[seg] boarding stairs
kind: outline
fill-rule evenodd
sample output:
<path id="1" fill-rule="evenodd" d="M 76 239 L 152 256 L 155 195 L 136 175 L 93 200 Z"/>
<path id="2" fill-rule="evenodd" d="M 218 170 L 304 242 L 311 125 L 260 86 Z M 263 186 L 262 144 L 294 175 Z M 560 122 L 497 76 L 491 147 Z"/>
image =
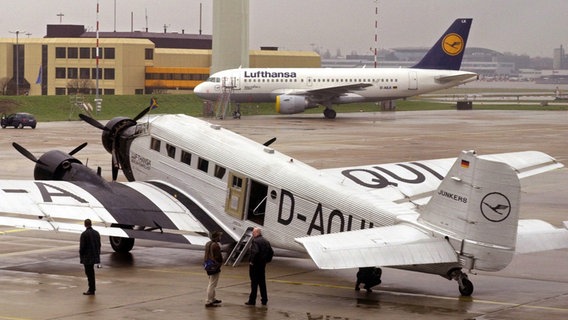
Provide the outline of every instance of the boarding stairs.
<path id="1" fill-rule="evenodd" d="M 225 265 L 231 265 L 234 267 L 238 265 L 242 260 L 247 253 L 252 243 L 253 235 L 252 236 L 253 227 L 248 227 L 245 231 L 240 239 L 235 246 L 226 260 Z"/>
<path id="2" fill-rule="evenodd" d="M 215 117 L 219 119 L 225 119 L 227 112 L 231 110 L 231 94 L 235 88 L 233 79 L 222 78 L 222 92 L 219 96 L 215 104 Z"/>

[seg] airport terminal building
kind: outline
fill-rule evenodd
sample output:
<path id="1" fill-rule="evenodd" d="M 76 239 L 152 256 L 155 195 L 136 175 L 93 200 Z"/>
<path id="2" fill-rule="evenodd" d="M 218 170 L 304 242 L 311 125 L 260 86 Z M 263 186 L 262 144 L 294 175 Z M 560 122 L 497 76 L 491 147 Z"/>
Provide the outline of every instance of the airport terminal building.
<path id="1" fill-rule="evenodd" d="M 53 25 L 48 27 L 47 37 L 41 38 L 0 38 L 0 87 L 4 95 L 63 95 L 79 93 L 94 94 L 97 87 L 101 95 L 128 95 L 191 90 L 210 75 L 212 36 L 176 33 L 128 32 L 101 32 L 97 40 L 95 32 L 85 32 L 84 26 L 70 25 Z M 280 51 L 268 47 L 267 50 L 250 50 L 250 67 L 321 67 L 320 56 L 314 52 Z"/>

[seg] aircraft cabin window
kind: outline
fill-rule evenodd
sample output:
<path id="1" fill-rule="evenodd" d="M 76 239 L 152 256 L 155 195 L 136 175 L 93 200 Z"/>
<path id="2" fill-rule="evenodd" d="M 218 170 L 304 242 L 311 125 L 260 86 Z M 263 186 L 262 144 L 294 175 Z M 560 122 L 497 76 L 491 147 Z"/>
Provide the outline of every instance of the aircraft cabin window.
<path id="1" fill-rule="evenodd" d="M 175 158 L 176 150 L 175 146 L 168 144 L 166 144 L 166 148 L 167 154 L 170 158 Z"/>
<path id="2" fill-rule="evenodd" d="M 161 141 L 155 138 L 151 138 L 151 145 L 150 147 L 151 149 L 159 152 L 160 150 Z"/>
<path id="3" fill-rule="evenodd" d="M 209 161 L 200 157 L 198 160 L 198 169 L 202 171 L 207 173 L 208 171 Z"/>
<path id="4" fill-rule="evenodd" d="M 190 153 L 186 151 L 182 150 L 181 153 L 180 161 L 183 163 L 188 164 L 186 165 L 191 165 L 191 153 Z"/>
<path id="5" fill-rule="evenodd" d="M 218 165 L 215 165 L 215 169 L 214 173 L 215 177 L 220 178 L 218 179 L 223 179 L 224 176 L 226 171 L 226 168 L 223 167 Z"/>

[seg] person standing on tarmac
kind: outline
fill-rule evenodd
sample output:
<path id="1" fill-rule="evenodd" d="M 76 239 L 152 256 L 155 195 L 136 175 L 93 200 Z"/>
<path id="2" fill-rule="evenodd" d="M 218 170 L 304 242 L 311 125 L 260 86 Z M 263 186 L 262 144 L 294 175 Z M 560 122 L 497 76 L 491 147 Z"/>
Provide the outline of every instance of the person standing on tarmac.
<path id="1" fill-rule="evenodd" d="M 216 299 L 216 289 L 220 277 L 221 267 L 223 260 L 221 250 L 219 243 L 222 233 L 219 231 L 213 231 L 210 238 L 211 240 L 206 244 L 205 249 L 204 262 L 210 259 L 215 261 L 217 268 L 214 269 L 216 270 L 206 271 L 208 276 L 209 281 L 207 289 L 207 298 L 206 302 L 205 307 L 216 307 L 223 301 Z"/>
<path id="2" fill-rule="evenodd" d="M 250 251 L 249 275 L 251 282 L 251 290 L 248 301 L 244 305 L 254 306 L 256 304 L 257 292 L 260 288 L 261 299 L 261 303 L 264 307 L 268 302 L 266 283 L 266 276 L 265 272 L 266 264 L 272 260 L 273 250 L 269 242 L 262 235 L 261 228 L 254 228 L 252 234 L 253 236 L 252 243 Z"/>
<path id="3" fill-rule="evenodd" d="M 84 225 L 86 229 L 80 236 L 80 246 L 79 250 L 80 258 L 80 263 L 84 265 L 84 269 L 88 280 L 88 290 L 82 294 L 86 295 L 94 295 L 96 290 L 95 274 L 94 265 L 96 264 L 100 264 L 100 247 L 101 249 L 100 234 L 92 228 L 92 221 L 89 219 L 84 220 Z"/>

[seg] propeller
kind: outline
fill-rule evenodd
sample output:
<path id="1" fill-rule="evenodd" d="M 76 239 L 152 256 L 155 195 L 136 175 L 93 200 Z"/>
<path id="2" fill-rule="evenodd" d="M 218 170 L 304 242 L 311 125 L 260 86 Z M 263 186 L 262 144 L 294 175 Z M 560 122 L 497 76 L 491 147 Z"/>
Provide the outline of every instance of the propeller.
<path id="1" fill-rule="evenodd" d="M 89 116 L 82 114 L 79 115 L 80 119 L 103 131 L 103 144 L 106 150 L 111 153 L 112 159 L 111 167 L 112 171 L 112 180 L 116 182 L 120 166 L 120 156 L 117 149 L 122 132 L 128 128 L 136 125 L 136 122 L 144 116 L 155 107 L 157 107 L 157 101 L 153 98 L 149 106 L 145 108 L 137 115 L 131 119 L 124 117 L 117 117 L 112 119 L 105 125 L 101 124 L 100 122 Z"/>
<path id="2" fill-rule="evenodd" d="M 35 157 L 32 153 L 22 146 L 15 142 L 12 143 L 12 144 L 14 148 L 24 156 L 35 163 L 40 163 L 41 165 L 41 161 Z M 84 148 L 89 143 L 85 142 L 84 143 L 75 148 L 70 152 L 68 154 L 72 156 Z"/>
<path id="3" fill-rule="evenodd" d="M 78 146 L 68 153 L 58 150 L 51 150 L 46 152 L 38 158 L 25 148 L 14 141 L 12 145 L 18 152 L 36 164 L 34 170 L 34 178 L 37 180 L 73 180 L 78 178 L 76 177 L 85 177 L 80 173 L 84 173 L 86 169 L 79 160 L 72 156 L 83 149 L 87 144 L 86 142 Z M 73 170 L 72 164 L 78 164 L 81 166 L 76 166 Z"/>

